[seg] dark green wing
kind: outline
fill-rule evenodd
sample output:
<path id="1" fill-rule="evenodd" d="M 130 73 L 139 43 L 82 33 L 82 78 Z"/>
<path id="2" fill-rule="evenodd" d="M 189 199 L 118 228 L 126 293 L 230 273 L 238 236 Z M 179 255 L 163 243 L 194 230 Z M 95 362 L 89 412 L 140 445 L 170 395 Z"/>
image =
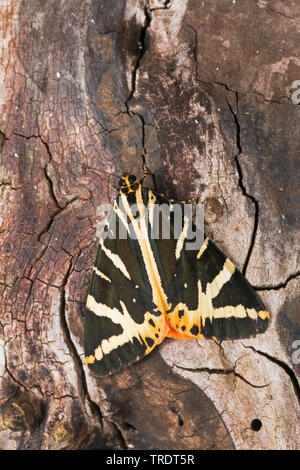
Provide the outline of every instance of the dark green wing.
<path id="1" fill-rule="evenodd" d="M 156 254 L 162 284 L 171 305 L 167 313 L 167 320 L 172 330 L 191 337 L 206 338 L 235 339 L 248 337 L 265 332 L 268 325 L 269 315 L 263 303 L 246 279 L 234 265 L 216 246 L 213 242 L 205 238 L 202 246 L 195 249 L 188 249 L 192 241 L 185 236 L 187 231 L 182 221 L 183 230 L 179 237 L 168 240 L 161 239 L 152 241 L 153 250 Z M 169 201 L 160 195 L 156 195 L 156 204 L 165 204 Z M 191 221 L 193 233 L 200 232 Z M 165 219 L 160 223 L 167 224 L 169 220 Z M 199 239 L 202 234 L 198 233 Z"/>
<path id="2" fill-rule="evenodd" d="M 120 239 L 119 235 L 130 228 L 135 231 L 135 218 L 131 219 L 130 206 L 134 204 L 135 193 L 126 196 L 119 195 L 110 213 L 108 227 L 105 233 L 111 238 L 101 238 L 87 302 L 85 325 L 85 338 L 84 343 L 86 362 L 92 371 L 100 375 L 104 375 L 119 370 L 122 366 L 138 360 L 150 352 L 165 336 L 166 323 L 164 309 L 151 281 L 152 271 L 147 264 L 143 250 L 144 246 L 137 240 L 139 233 L 134 238 Z"/>

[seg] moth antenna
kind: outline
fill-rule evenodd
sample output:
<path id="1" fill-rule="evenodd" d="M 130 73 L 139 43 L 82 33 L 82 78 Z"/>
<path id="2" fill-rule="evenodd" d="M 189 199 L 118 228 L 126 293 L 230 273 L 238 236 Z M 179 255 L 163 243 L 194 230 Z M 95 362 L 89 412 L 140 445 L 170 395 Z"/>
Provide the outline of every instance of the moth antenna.
<path id="1" fill-rule="evenodd" d="M 150 175 L 153 176 L 151 172 L 148 169 L 146 165 L 145 157 L 144 152 L 148 143 L 157 127 L 161 119 L 162 115 L 162 113 L 161 113 L 158 120 L 156 124 L 152 130 L 147 140 L 142 149 L 143 165 L 143 173 L 144 171 L 143 177 L 138 180 L 139 181 L 143 179 L 146 175 Z M 105 171 L 106 170 L 100 170 L 93 168 L 88 168 L 86 169 L 95 172 L 96 174 L 103 173 L 113 176 L 117 178 L 121 178 L 121 175 L 118 175 L 114 173 Z M 134 161 L 134 162 L 131 167 L 129 173 L 131 174 L 132 169 L 135 165 L 138 160 L 139 160 L 140 156 Z"/>
<path id="2" fill-rule="evenodd" d="M 109 187 L 116 192 L 118 192 L 118 191 L 113 185 L 109 184 Z"/>
<path id="3" fill-rule="evenodd" d="M 107 175 L 113 176 L 120 179 L 121 175 L 116 175 L 118 174 L 108 172 L 104 170 L 100 170 L 92 168 L 88 168 L 87 170 L 95 172 L 97 174 L 102 173 L 109 174 Z"/>
<path id="4" fill-rule="evenodd" d="M 161 113 L 158 120 L 156 124 L 152 130 L 148 138 L 143 147 L 141 152 L 143 159 L 144 164 L 146 163 L 145 160 L 145 156 L 144 152 L 146 149 L 148 143 L 157 127 L 159 123 L 162 116 L 162 113 Z M 132 169 L 138 160 L 139 160 L 140 156 L 134 161 L 134 162 L 131 167 L 129 173 L 131 173 Z"/>

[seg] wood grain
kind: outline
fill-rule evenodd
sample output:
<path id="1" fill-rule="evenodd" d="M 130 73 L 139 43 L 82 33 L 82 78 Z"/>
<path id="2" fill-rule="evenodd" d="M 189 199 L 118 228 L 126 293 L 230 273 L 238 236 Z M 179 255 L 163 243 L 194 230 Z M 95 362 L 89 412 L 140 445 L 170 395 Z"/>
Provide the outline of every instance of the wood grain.
<path id="1" fill-rule="evenodd" d="M 300 340 L 299 303 L 300 272 L 299 261 L 299 107 L 291 102 L 292 81 L 300 79 L 299 43 L 299 5 L 288 1 L 211 2 L 183 1 L 87 0 L 34 2 L 5 0 L 1 5 L 0 88 L 0 269 L 1 314 L 0 355 L 1 394 L 0 447 L 6 449 L 298 449 L 300 444 L 299 365 L 292 361 L 295 341 Z M 218 246 L 240 267 L 263 298 L 273 318 L 269 330 L 258 338 L 240 341 L 167 341 L 148 358 L 112 377 L 101 379 L 89 373 L 83 361 L 83 331 L 85 302 L 97 247 L 96 230 L 99 204 L 110 202 L 115 195 L 110 187 L 124 170 L 141 175 L 143 147 L 158 190 L 178 199 L 199 195 L 204 206 L 207 231 Z"/>

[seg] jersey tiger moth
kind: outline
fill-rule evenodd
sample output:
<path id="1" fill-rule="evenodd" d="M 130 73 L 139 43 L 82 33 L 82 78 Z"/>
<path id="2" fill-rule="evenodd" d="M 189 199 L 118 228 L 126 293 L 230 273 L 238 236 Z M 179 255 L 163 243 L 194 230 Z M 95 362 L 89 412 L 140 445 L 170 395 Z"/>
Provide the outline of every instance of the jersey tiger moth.
<path id="1" fill-rule="evenodd" d="M 111 210 L 116 222 L 114 226 L 108 225 L 105 233 L 110 232 L 110 237 L 101 237 L 92 276 L 91 285 L 87 300 L 87 310 L 85 322 L 85 339 L 84 343 L 86 362 L 93 372 L 100 375 L 110 374 L 130 363 L 137 361 L 149 353 L 167 337 L 186 340 L 196 338 L 239 339 L 265 332 L 270 317 L 263 303 L 246 279 L 228 258 L 206 237 L 199 250 L 186 249 L 186 231 L 184 227 L 178 239 L 160 237 L 153 239 L 150 235 L 151 217 L 146 221 L 145 207 L 149 215 L 155 204 L 159 207 L 166 204 L 172 209 L 172 201 L 143 186 L 143 179 L 138 180 L 132 175 L 124 174 L 120 183 L 119 193 Z M 129 233 L 129 223 L 135 236 L 117 237 L 121 227 Z M 165 222 L 162 215 L 159 234 Z M 134 214 L 133 207 L 139 208 Z M 170 223 L 172 230 L 172 217 Z"/>

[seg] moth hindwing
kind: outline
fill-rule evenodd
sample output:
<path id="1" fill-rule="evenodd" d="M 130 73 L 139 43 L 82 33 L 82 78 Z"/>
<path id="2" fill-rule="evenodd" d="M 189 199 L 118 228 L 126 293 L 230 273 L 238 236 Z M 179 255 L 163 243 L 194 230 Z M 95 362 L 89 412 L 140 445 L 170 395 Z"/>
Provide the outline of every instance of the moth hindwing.
<path id="1" fill-rule="evenodd" d="M 172 214 L 173 204 L 161 195 L 145 188 L 131 175 L 124 175 L 119 193 L 110 214 L 110 222 L 104 235 L 100 240 L 96 261 L 93 271 L 91 285 L 87 300 L 87 309 L 85 323 L 85 350 L 86 362 L 94 373 L 103 375 L 118 371 L 121 367 L 138 360 L 149 353 L 167 337 L 182 339 L 204 338 L 235 339 L 247 337 L 264 332 L 268 326 L 269 315 L 264 305 L 245 278 L 234 265 L 207 237 L 198 249 L 188 249 L 187 230 L 184 224 L 178 237 L 174 238 L 174 219 L 162 211 L 158 219 L 154 217 L 154 208 L 166 206 Z M 167 237 L 162 236 L 164 227 L 168 222 L 171 236 Z"/>

